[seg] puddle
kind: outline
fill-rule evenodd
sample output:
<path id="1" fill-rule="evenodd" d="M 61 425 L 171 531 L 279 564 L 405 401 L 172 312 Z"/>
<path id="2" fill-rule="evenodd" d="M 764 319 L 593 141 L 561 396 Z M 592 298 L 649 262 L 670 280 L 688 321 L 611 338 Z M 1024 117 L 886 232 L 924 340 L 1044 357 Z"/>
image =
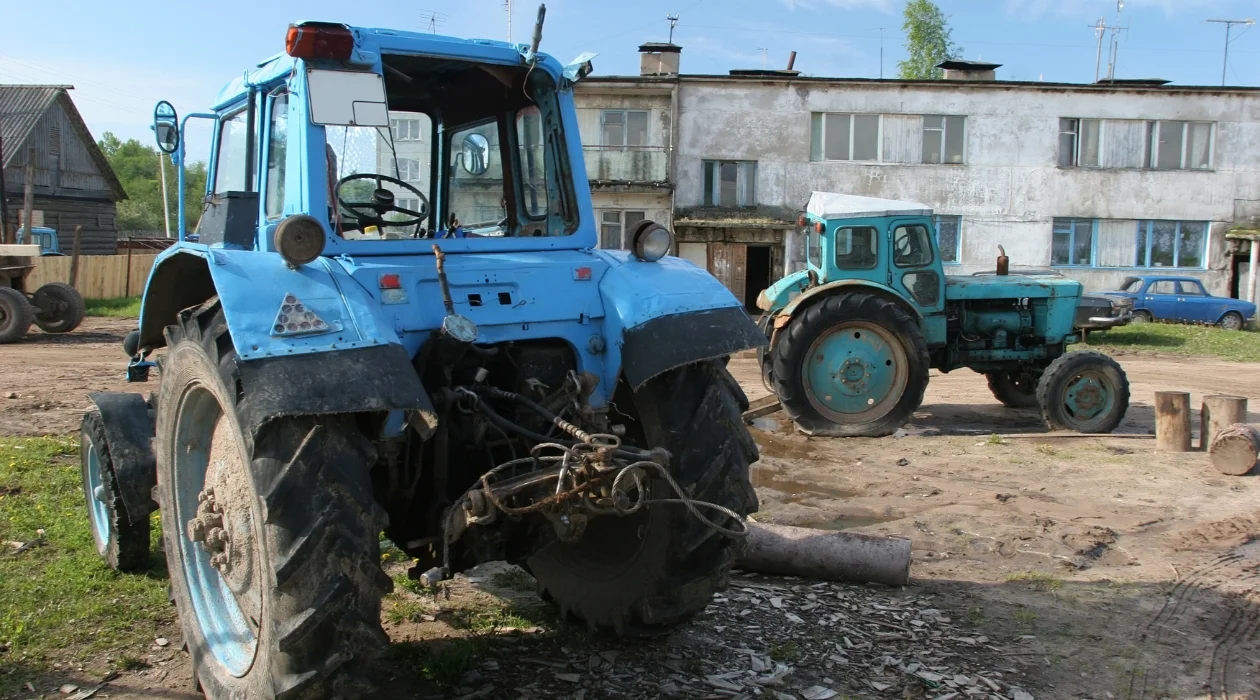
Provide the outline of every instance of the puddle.
<path id="1" fill-rule="evenodd" d="M 778 472 L 767 468 L 754 466 L 751 472 L 751 480 L 754 487 L 768 488 L 790 496 L 784 502 L 795 502 L 810 497 L 818 497 L 838 499 L 849 498 L 859 494 L 855 491 L 832 488 L 788 479 Z"/>
<path id="2" fill-rule="evenodd" d="M 757 418 L 752 421 L 752 426 L 764 432 L 784 432 L 784 428 L 782 422 L 771 417 L 767 416 Z"/>

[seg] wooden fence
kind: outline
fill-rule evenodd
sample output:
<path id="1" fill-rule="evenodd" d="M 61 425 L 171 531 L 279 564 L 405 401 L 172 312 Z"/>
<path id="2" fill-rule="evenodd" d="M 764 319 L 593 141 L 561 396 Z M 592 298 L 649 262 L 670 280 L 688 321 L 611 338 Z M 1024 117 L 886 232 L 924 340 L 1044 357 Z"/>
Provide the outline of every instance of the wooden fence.
<path id="1" fill-rule="evenodd" d="M 78 273 L 77 288 L 85 299 L 97 299 L 138 296 L 143 292 L 144 286 L 157 254 L 133 252 L 130 256 L 126 254 L 103 256 L 80 256 Z M 27 290 L 32 292 L 44 284 L 51 282 L 70 282 L 71 256 L 46 256 L 38 259 L 37 265 L 26 281 Z"/>

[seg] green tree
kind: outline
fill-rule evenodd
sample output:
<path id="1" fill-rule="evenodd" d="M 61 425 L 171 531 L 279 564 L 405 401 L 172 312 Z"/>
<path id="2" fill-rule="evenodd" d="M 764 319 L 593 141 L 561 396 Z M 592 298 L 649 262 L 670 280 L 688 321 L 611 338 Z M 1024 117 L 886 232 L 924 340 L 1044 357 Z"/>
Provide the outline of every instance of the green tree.
<path id="1" fill-rule="evenodd" d="M 900 79 L 937 80 L 942 78 L 943 71 L 934 66 L 945 60 L 960 56 L 964 50 L 952 41 L 950 28 L 947 23 L 947 18 L 932 0 L 908 0 L 905 7 L 903 28 L 908 58 L 898 63 Z"/>
<path id="2" fill-rule="evenodd" d="M 156 148 L 143 145 L 135 139 L 122 141 L 110 132 L 105 132 L 98 143 L 127 194 L 128 199 L 118 203 L 117 226 L 119 230 L 149 230 L 160 231 L 164 229 L 164 218 L 159 169 L 159 162 L 166 171 L 169 204 L 172 218 L 173 235 L 178 204 L 176 197 L 178 171 L 164 153 L 159 161 L 159 152 Z M 204 197 L 207 178 L 206 163 L 200 161 L 187 164 L 185 175 L 185 222 L 189 230 L 194 229 L 201 212 L 201 202 Z"/>

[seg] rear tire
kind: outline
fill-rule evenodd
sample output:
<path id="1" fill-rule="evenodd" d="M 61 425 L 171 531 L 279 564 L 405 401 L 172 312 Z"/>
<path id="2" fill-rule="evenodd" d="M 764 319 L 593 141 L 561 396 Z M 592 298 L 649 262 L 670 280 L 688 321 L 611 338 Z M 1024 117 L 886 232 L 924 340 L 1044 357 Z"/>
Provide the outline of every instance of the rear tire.
<path id="1" fill-rule="evenodd" d="M 1241 314 L 1234 312 L 1227 312 L 1222 318 L 1219 325 L 1222 329 L 1235 331 L 1243 329 L 1245 322 Z"/>
<path id="2" fill-rule="evenodd" d="M 81 473 L 89 519 L 89 524 L 98 553 L 110 569 L 127 572 L 143 571 L 148 568 L 150 556 L 150 520 L 147 516 L 132 524 L 121 496 L 115 477 L 102 418 L 96 409 L 85 412 L 81 423 L 80 442 Z"/>
<path id="3" fill-rule="evenodd" d="M 629 516 L 606 515 L 592 518 L 582 538 L 575 543 L 553 542 L 529 557 L 525 563 L 543 594 L 561 609 L 595 628 L 609 628 L 624 636 L 650 636 L 663 634 L 697 614 L 709 604 L 714 593 L 727 587 L 730 569 L 743 550 L 745 541 L 729 539 L 712 531 L 679 504 L 659 504 Z M 629 416 L 628 439 L 667 449 L 671 453 L 670 474 L 693 499 L 719 504 L 745 516 L 757 510 L 757 497 L 750 482 L 749 465 L 758 458 L 757 448 L 740 417 L 749 404 L 734 379 L 715 361 L 682 366 L 653 379 L 632 395 L 622 384 L 619 405 L 636 407 L 637 416 Z M 664 481 L 655 478 L 649 486 L 650 498 L 676 498 Z M 734 526 L 721 515 L 708 509 L 700 511 L 725 528 Z"/>
<path id="4" fill-rule="evenodd" d="M 1075 351 L 1061 356 L 1049 365 L 1038 384 L 1037 397 L 1046 424 L 1052 430 L 1071 430 L 1084 433 L 1109 433 L 1119 427 L 1127 410 L 1130 397 L 1129 383 L 1121 366 L 1109 356 L 1093 351 Z"/>
<path id="5" fill-rule="evenodd" d="M 240 392 L 234 348 L 217 298 L 200 307 L 182 312 L 179 325 L 167 327 L 168 352 L 163 367 L 157 424 L 158 489 L 172 594 L 181 619 L 197 682 L 208 697 L 318 700 L 372 695 L 368 674 L 373 657 L 389 644 L 379 622 L 381 598 L 393 585 L 378 563 L 379 534 L 387 518 L 373 498 L 368 471 L 377 455 L 347 416 L 304 416 L 272 419 L 250 436 L 240 421 L 250 396 Z M 210 563 L 206 543 L 190 539 L 189 528 L 203 496 L 221 512 L 222 527 L 205 524 L 205 542 L 212 532 L 229 535 L 228 565 Z M 204 493 L 207 487 L 214 487 L 213 501 Z"/>
<path id="6" fill-rule="evenodd" d="M 24 294 L 20 291 L 10 287 L 0 286 L 0 344 L 16 342 L 24 337 L 28 331 L 34 319 L 34 310 Z"/>
<path id="7" fill-rule="evenodd" d="M 43 285 L 33 295 L 35 311 L 34 322 L 42 330 L 48 333 L 67 333 L 78 327 L 86 315 L 85 301 L 74 287 L 65 283 L 56 282 Z M 48 314 L 43 313 L 38 310 L 49 303 L 59 310 Z"/>
<path id="8" fill-rule="evenodd" d="M 847 293 L 828 297 L 799 312 L 782 332 L 772 353 L 774 390 L 789 416 L 803 432 L 813 435 L 878 437 L 889 435 L 905 424 L 922 402 L 928 382 L 930 360 L 926 343 L 916 320 L 900 306 L 884 298 L 862 293 Z M 827 358 L 825 347 L 843 348 L 844 356 Z M 864 411 L 840 410 L 854 407 L 872 406 Z M 872 337 L 862 338 L 863 332 L 871 332 Z"/>
<path id="9" fill-rule="evenodd" d="M 1011 408 L 1034 408 L 1038 406 L 1036 392 L 1041 373 L 1032 371 L 1022 366 L 1018 366 L 1012 369 L 985 373 L 989 387 L 994 396 L 1005 406 Z"/>

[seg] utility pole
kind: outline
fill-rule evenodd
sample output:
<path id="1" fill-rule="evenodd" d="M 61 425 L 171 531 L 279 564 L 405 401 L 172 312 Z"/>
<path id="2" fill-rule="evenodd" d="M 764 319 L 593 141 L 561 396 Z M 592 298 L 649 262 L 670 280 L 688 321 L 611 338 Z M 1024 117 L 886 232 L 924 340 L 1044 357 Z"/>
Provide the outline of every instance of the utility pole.
<path id="1" fill-rule="evenodd" d="M 1100 17 L 1096 26 L 1094 27 L 1097 40 L 1095 80 L 1097 84 L 1100 75 L 1101 57 L 1102 42 L 1107 28 L 1104 17 Z"/>
<path id="2" fill-rule="evenodd" d="M 1115 76 L 1115 70 L 1118 59 L 1118 36 L 1120 32 L 1128 29 L 1120 25 L 1120 15 L 1124 6 L 1123 0 L 1117 0 L 1117 26 L 1108 28 L 1111 30 L 1111 40 L 1108 75 L 1108 80 L 1113 80 Z"/>
<path id="3" fill-rule="evenodd" d="M 755 49 L 762 53 L 762 66 L 763 70 L 767 68 L 767 64 L 768 48 L 763 48 L 759 47 Z"/>
<path id="4" fill-rule="evenodd" d="M 880 37 L 879 62 L 879 77 L 882 81 L 884 74 L 883 70 L 884 66 L 884 27 L 879 27 Z"/>
<path id="5" fill-rule="evenodd" d="M 1228 52 L 1230 40 L 1230 35 L 1233 25 L 1237 24 L 1244 25 L 1255 25 L 1255 20 L 1251 18 L 1240 20 L 1207 19 L 1206 22 L 1224 24 L 1226 29 L 1225 33 L 1224 52 L 1221 82 L 1222 87 L 1226 84 L 1226 71 L 1228 63 Z"/>
<path id="6" fill-rule="evenodd" d="M 670 24 L 669 39 L 668 43 L 671 44 L 673 43 L 672 37 L 673 37 L 674 30 L 679 19 L 679 14 L 667 14 L 666 18 Z"/>
<path id="7" fill-rule="evenodd" d="M 512 43 L 512 4 L 511 0 L 505 0 L 505 4 L 507 16 L 507 40 L 509 44 Z"/>

